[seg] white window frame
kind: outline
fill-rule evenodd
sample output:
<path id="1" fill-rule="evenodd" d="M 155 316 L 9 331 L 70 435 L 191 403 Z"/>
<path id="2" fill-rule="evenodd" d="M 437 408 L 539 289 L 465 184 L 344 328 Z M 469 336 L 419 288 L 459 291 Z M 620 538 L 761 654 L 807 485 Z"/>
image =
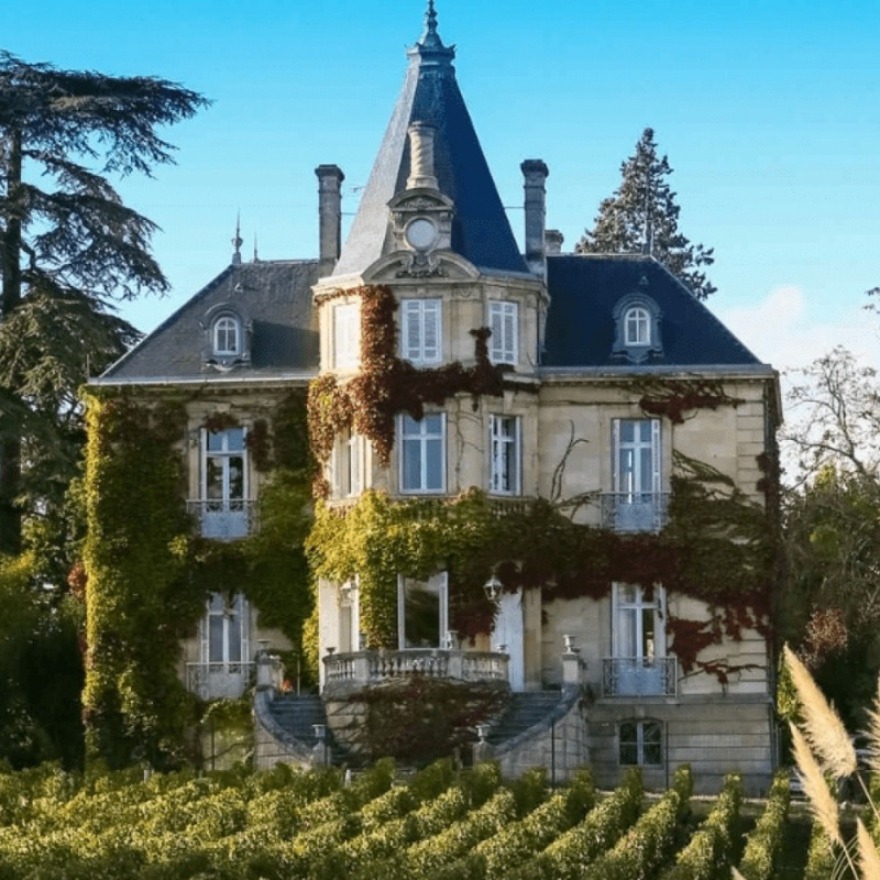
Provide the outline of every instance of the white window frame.
<path id="1" fill-rule="evenodd" d="M 249 634 L 249 604 L 242 594 L 235 594 L 230 604 L 228 595 L 214 593 L 206 600 L 205 614 L 202 621 L 202 636 L 201 655 L 202 661 L 211 668 L 222 667 L 225 671 L 231 667 L 236 670 L 250 661 Z M 222 644 L 219 658 L 212 653 L 212 620 L 222 616 Z M 238 627 L 239 631 L 239 657 L 230 656 L 230 630 L 234 627 Z"/>
<path id="2" fill-rule="evenodd" d="M 414 364 L 433 364 L 440 363 L 442 359 L 442 299 L 405 299 L 401 301 L 401 356 Z M 433 336 L 433 345 L 429 340 Z"/>
<path id="3" fill-rule="evenodd" d="M 643 306 L 634 306 L 627 309 L 624 315 L 624 344 L 630 347 L 649 346 L 651 342 L 651 327 L 652 317 L 649 311 Z"/>
<path id="4" fill-rule="evenodd" d="M 358 303 L 343 303 L 333 306 L 332 315 L 333 361 L 334 368 L 342 370 L 355 369 L 360 365 L 360 309 Z"/>
<path id="5" fill-rule="evenodd" d="M 431 576 L 426 582 L 398 575 L 398 641 L 400 650 L 417 650 L 421 648 L 440 648 L 444 646 L 449 627 L 448 618 L 448 573 L 444 571 Z M 439 613 L 437 640 L 436 645 L 418 646 L 407 645 L 406 628 L 405 590 L 407 582 L 424 584 L 429 589 L 433 588 L 438 593 Z"/>
<path id="6" fill-rule="evenodd" d="M 662 722 L 655 719 L 625 719 L 618 723 L 618 761 L 621 766 L 660 767 L 664 765 L 664 728 Z M 623 762 L 622 757 L 622 752 L 625 744 L 629 746 L 635 746 L 636 752 L 636 762 Z M 655 727 L 659 734 L 658 742 L 646 743 L 646 729 L 648 725 Z M 647 746 L 655 746 L 659 746 L 659 760 L 650 762 L 646 758 Z M 635 729 L 635 740 L 623 740 L 623 725 L 633 725 Z"/>
<path id="7" fill-rule="evenodd" d="M 215 320 L 212 330 L 213 351 L 215 355 L 222 356 L 238 355 L 241 351 L 241 329 L 240 322 L 234 317 L 230 315 L 222 315 Z M 229 344 L 231 336 L 233 344 Z"/>
<path id="8" fill-rule="evenodd" d="M 659 583 L 652 588 L 651 599 L 646 598 L 647 589 L 641 585 L 614 582 L 612 592 L 612 654 L 614 658 L 635 660 L 649 662 L 666 657 L 665 623 L 664 625 L 666 599 L 665 590 Z M 624 649 L 622 633 L 624 621 L 623 614 L 632 616 L 635 624 L 633 628 L 635 653 L 623 653 Z M 653 612 L 653 625 L 654 641 L 651 649 L 646 651 L 645 647 L 644 616 L 645 612 Z M 625 599 L 622 594 L 626 590 L 635 589 L 634 599 Z"/>
<path id="9" fill-rule="evenodd" d="M 519 334 L 518 303 L 504 300 L 493 300 L 488 303 L 488 324 L 491 334 L 488 341 L 490 362 L 497 364 L 518 364 L 518 340 Z"/>
<path id="10" fill-rule="evenodd" d="M 490 414 L 489 437 L 490 466 L 489 473 L 489 491 L 494 494 L 517 495 L 521 493 L 522 454 L 521 431 L 521 420 L 520 416 Z M 509 432 L 503 431 L 506 426 L 513 429 Z M 507 455 L 512 448 L 512 455 Z"/>
<path id="11" fill-rule="evenodd" d="M 222 504 L 224 509 L 230 509 L 235 502 L 243 502 L 249 499 L 249 459 L 247 445 L 247 428 L 241 427 L 212 432 L 206 428 L 202 428 L 200 442 L 201 446 L 200 465 L 200 499 L 205 502 L 216 501 Z M 208 458 L 219 461 L 221 472 L 221 497 L 217 499 L 208 498 Z M 242 490 L 241 497 L 232 497 L 229 460 L 239 455 L 242 460 Z M 242 440 L 240 448 L 229 449 L 230 431 L 241 431 Z M 209 450 L 209 437 L 211 433 L 221 437 L 221 450 Z"/>
<path id="12" fill-rule="evenodd" d="M 364 457 L 363 453 L 364 447 L 361 436 L 355 433 L 347 431 L 341 433 L 333 447 L 332 462 L 332 480 L 335 493 L 341 497 L 349 497 L 358 495 L 363 491 Z"/>
<path id="13" fill-rule="evenodd" d="M 399 483 L 401 494 L 438 494 L 446 491 L 446 413 L 425 413 L 422 419 L 418 421 L 405 414 L 400 416 L 398 425 Z M 419 445 L 419 466 L 420 476 L 418 486 L 408 486 L 406 482 L 408 444 L 413 441 L 417 441 Z M 440 453 L 440 487 L 427 486 L 429 454 L 438 441 Z M 429 430 L 428 419 L 432 422 L 439 417 L 439 431 Z M 412 426 L 419 426 L 419 431 L 413 431 Z"/>
<path id="14" fill-rule="evenodd" d="M 613 492 L 619 496 L 631 497 L 648 495 L 655 496 L 660 495 L 662 488 L 662 466 L 661 423 L 660 419 L 613 419 Z M 629 423 L 650 424 L 650 440 L 622 441 L 622 426 Z M 646 454 L 651 456 L 647 485 L 642 485 L 643 480 L 640 462 L 636 460 L 633 467 L 626 469 L 622 466 L 623 451 L 631 452 L 635 460 Z"/>

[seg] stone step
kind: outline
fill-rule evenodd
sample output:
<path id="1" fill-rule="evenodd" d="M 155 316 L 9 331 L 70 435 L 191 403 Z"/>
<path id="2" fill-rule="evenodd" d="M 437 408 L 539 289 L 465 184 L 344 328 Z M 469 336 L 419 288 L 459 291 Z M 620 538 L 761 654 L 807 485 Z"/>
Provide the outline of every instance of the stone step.
<path id="1" fill-rule="evenodd" d="M 534 725 L 546 720 L 559 704 L 562 695 L 557 691 L 552 692 L 530 692 L 513 694 L 509 705 L 501 717 L 488 733 L 488 741 L 496 746 L 519 735 Z"/>
<path id="2" fill-rule="evenodd" d="M 323 702 L 319 696 L 313 695 L 284 695 L 273 700 L 270 707 L 270 711 L 275 721 L 287 732 L 310 748 L 316 745 L 318 741 L 314 731 L 314 724 L 328 725 Z M 328 727 L 325 732 L 332 746 L 332 737 Z"/>

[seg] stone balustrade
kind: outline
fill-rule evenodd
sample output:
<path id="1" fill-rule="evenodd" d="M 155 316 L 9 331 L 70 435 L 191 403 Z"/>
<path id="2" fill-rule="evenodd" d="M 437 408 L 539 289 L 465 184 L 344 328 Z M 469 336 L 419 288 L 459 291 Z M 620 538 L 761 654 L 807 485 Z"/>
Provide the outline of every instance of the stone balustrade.
<path id="1" fill-rule="evenodd" d="M 466 651 L 429 648 L 425 649 L 387 650 L 366 650 L 357 652 L 328 654 L 323 659 L 325 674 L 323 691 L 336 694 L 418 675 L 436 679 L 444 679 L 468 682 L 506 682 L 508 678 L 508 655 L 499 652 Z"/>

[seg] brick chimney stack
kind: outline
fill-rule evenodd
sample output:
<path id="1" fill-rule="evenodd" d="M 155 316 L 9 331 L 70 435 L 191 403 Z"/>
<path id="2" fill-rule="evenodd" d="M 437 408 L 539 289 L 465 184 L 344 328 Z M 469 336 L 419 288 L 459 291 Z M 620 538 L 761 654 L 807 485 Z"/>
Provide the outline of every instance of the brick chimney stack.
<path id="1" fill-rule="evenodd" d="M 319 183 L 319 278 L 331 275 L 340 254 L 341 246 L 341 184 L 344 179 L 344 174 L 336 164 L 319 165 L 315 170 Z"/>

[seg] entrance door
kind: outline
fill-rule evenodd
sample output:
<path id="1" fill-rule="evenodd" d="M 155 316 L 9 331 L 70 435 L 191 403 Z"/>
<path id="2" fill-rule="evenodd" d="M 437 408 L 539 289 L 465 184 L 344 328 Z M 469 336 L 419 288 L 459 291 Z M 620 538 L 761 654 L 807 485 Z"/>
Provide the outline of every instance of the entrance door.
<path id="1" fill-rule="evenodd" d="M 508 676 L 511 690 L 517 692 L 525 690 L 524 651 L 524 623 L 522 601 L 522 588 L 515 593 L 504 592 L 501 595 L 494 622 L 493 646 L 504 645 L 509 656 L 508 663 Z"/>

